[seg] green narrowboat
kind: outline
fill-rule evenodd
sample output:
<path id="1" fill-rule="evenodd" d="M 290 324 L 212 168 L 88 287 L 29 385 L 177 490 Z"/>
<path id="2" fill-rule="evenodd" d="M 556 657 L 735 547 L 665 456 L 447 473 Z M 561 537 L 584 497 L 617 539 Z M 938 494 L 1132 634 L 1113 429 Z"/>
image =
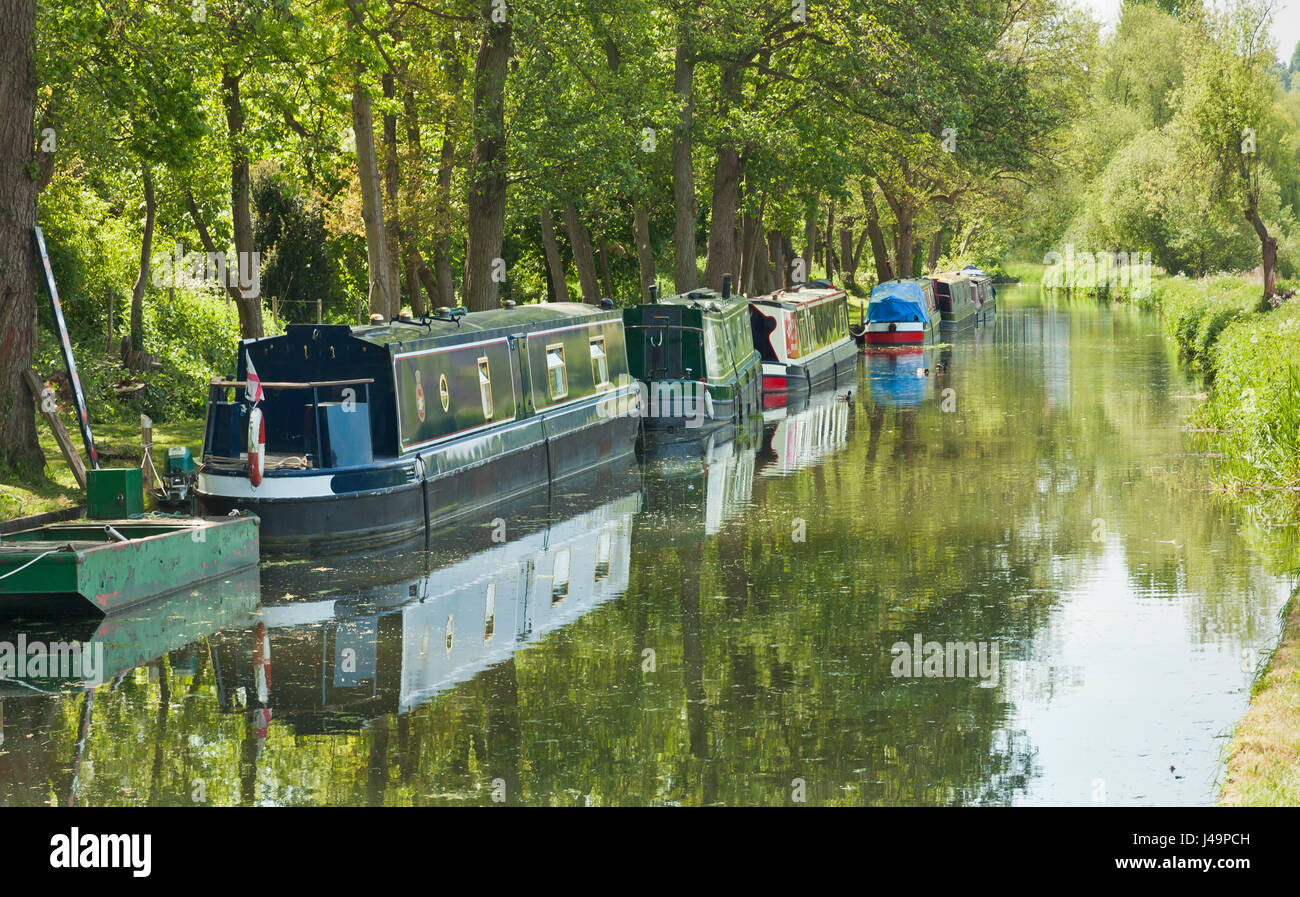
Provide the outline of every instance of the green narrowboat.
<path id="1" fill-rule="evenodd" d="M 642 387 L 641 406 L 645 427 L 671 430 L 722 425 L 758 411 L 761 391 L 761 360 L 753 345 L 749 324 L 748 299 L 731 295 L 728 282 L 721 293 L 703 288 L 660 299 L 655 288 L 651 288 L 651 302 L 623 309 L 629 368 Z"/>

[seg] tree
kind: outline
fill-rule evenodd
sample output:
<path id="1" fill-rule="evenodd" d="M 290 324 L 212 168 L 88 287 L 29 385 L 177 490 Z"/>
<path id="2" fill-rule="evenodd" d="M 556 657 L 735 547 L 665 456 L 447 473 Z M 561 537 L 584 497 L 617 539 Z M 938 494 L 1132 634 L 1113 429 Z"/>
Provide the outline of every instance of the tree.
<path id="1" fill-rule="evenodd" d="M 1267 191 L 1274 183 L 1269 174 L 1269 158 L 1276 158 L 1285 127 L 1279 127 L 1275 109 L 1276 81 L 1267 74 L 1274 55 L 1267 38 L 1272 6 L 1264 0 L 1240 0 L 1221 14 L 1208 13 L 1194 33 L 1187 54 L 1188 69 L 1180 122 L 1190 156 L 1211 171 L 1214 198 L 1236 207 L 1259 239 L 1265 301 L 1275 294 L 1279 239 L 1263 216 Z"/>
<path id="2" fill-rule="evenodd" d="M 499 274 L 504 272 L 503 248 L 505 225 L 507 177 L 506 165 L 505 92 L 511 43 L 512 26 L 504 5 L 486 3 L 482 8 L 481 36 L 473 77 L 472 139 L 473 145 L 468 181 L 468 236 L 464 293 L 466 306 L 472 311 L 491 309 L 499 304 Z"/>
<path id="3" fill-rule="evenodd" d="M 23 378 L 31 363 L 36 333 L 35 270 L 32 228 L 36 225 L 36 198 L 53 160 L 38 153 L 34 137 L 36 86 L 33 76 L 33 33 L 36 11 L 36 0 L 0 0 L 0 45 L 6 48 L 0 67 L 0 129 L 0 463 L 40 470 L 45 461 L 36 436 L 33 402 Z"/>

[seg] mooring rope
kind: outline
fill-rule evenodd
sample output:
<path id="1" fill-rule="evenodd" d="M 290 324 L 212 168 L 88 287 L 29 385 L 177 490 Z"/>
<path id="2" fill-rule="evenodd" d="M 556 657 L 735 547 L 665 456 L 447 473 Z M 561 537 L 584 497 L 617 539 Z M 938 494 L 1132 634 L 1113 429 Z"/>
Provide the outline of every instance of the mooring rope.
<path id="1" fill-rule="evenodd" d="M 18 573 L 36 563 L 46 556 L 58 552 L 61 548 L 47 550 L 27 563 L 11 571 L 0 576 L 0 581 Z"/>

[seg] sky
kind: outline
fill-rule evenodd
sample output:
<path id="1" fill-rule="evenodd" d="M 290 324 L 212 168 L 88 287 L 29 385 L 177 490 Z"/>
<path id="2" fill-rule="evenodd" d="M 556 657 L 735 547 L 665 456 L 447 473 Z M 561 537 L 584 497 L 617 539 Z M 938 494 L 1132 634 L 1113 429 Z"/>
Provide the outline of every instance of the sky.
<path id="1" fill-rule="evenodd" d="M 1275 0 L 1275 11 L 1272 30 L 1280 57 L 1288 62 L 1300 38 L 1300 0 Z M 1081 5 L 1092 10 L 1107 26 L 1113 26 L 1117 21 L 1122 0 L 1077 0 Z"/>

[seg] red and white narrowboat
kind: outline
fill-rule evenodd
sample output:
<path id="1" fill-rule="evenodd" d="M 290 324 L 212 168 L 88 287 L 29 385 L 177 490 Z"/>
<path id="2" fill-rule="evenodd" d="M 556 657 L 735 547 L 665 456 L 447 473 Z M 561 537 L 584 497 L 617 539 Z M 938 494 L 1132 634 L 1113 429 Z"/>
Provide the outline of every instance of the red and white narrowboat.
<path id="1" fill-rule="evenodd" d="M 823 384 L 838 386 L 845 382 L 856 383 L 856 350 L 848 329 L 847 293 L 826 281 L 813 281 L 808 284 L 755 297 L 749 303 L 754 345 L 762 359 L 762 382 L 765 409 L 784 405 L 790 392 L 807 392 Z"/>

